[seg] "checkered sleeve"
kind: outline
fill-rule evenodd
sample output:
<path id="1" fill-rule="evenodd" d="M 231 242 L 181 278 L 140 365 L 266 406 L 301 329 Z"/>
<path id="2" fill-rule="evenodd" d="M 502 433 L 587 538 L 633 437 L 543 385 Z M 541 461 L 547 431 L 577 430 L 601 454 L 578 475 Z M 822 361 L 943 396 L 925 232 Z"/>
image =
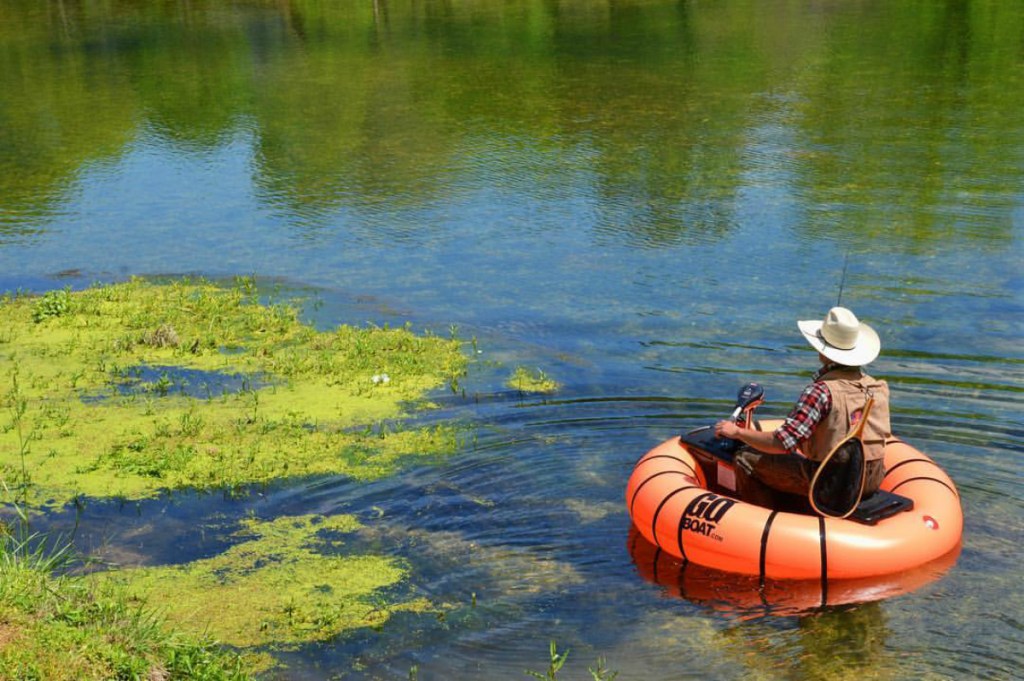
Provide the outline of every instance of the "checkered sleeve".
<path id="1" fill-rule="evenodd" d="M 809 438 L 817 424 L 830 411 L 832 404 L 831 395 L 825 383 L 819 381 L 811 384 L 803 392 L 782 425 L 774 432 L 775 436 L 788 451 L 793 452 L 798 448 L 799 444 Z"/>

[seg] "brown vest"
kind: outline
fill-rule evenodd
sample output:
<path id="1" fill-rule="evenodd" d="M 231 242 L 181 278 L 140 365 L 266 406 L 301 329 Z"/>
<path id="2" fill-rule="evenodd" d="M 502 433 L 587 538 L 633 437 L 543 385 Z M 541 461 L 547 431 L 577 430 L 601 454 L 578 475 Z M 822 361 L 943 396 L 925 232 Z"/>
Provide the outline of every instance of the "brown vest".
<path id="1" fill-rule="evenodd" d="M 851 432 L 867 401 L 869 391 L 874 397 L 874 401 L 868 420 L 861 437 L 866 461 L 881 460 L 884 456 L 885 441 L 891 436 L 889 405 L 889 391 L 887 382 L 873 378 L 857 368 L 835 368 L 818 379 L 825 382 L 831 394 L 832 402 L 831 410 L 819 423 L 803 446 L 804 452 L 811 460 L 820 461 Z"/>

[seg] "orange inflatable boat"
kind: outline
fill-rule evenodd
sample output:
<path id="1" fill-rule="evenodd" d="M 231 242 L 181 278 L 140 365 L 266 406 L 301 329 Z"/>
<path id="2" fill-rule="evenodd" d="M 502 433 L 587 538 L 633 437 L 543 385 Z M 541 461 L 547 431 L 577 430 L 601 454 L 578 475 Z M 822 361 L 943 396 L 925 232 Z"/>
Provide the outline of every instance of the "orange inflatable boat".
<path id="1" fill-rule="evenodd" d="M 626 503 L 635 528 L 655 547 L 683 561 L 729 572 L 758 576 L 762 584 L 766 579 L 837 580 L 869 578 L 896 574 L 944 557 L 960 545 L 963 521 L 959 495 L 951 479 L 931 458 L 896 438 L 885 445 L 886 475 L 879 492 L 865 500 L 850 519 L 836 519 L 801 513 L 777 511 L 737 500 L 734 495 L 735 475 L 730 454 L 713 451 L 736 441 L 716 439 L 710 429 L 698 429 L 687 436 L 673 438 L 652 449 L 637 462 L 626 489 Z M 760 423 L 761 430 L 774 430 L 782 421 Z"/>
<path id="2" fill-rule="evenodd" d="M 651 544 L 633 527 L 627 540 L 629 552 L 639 575 L 646 580 L 662 587 L 666 596 L 680 598 L 718 612 L 742 619 L 755 618 L 769 614 L 777 616 L 797 616 L 819 611 L 823 607 L 866 603 L 906 594 L 938 580 L 956 563 L 961 547 L 959 543 L 948 553 L 931 562 L 897 573 L 876 577 L 842 580 L 760 580 L 755 576 L 727 573 L 678 559 Z"/>

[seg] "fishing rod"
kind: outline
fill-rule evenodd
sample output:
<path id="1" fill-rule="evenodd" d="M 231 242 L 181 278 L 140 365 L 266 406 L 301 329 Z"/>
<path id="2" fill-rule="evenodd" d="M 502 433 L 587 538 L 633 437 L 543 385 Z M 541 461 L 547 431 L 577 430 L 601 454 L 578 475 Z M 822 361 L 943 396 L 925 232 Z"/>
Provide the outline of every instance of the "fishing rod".
<path id="1" fill-rule="evenodd" d="M 842 272 L 837 301 L 836 305 L 837 307 L 841 306 L 841 301 L 845 283 L 849 258 L 849 251 L 846 251 L 844 258 L 844 264 Z"/>

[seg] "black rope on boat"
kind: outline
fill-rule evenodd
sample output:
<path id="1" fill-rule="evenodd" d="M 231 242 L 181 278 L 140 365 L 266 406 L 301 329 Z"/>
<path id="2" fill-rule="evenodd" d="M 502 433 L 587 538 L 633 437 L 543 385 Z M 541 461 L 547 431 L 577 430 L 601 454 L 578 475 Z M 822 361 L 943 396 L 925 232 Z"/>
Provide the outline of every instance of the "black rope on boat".
<path id="1" fill-rule="evenodd" d="M 933 461 L 923 458 L 917 458 L 913 459 L 908 459 L 901 462 L 886 471 L 886 478 L 894 471 L 905 465 L 915 463 L 925 463 L 935 465 Z"/>
<path id="2" fill-rule="evenodd" d="M 766 554 L 769 534 L 774 520 L 778 513 L 778 510 L 772 510 L 764 526 L 761 539 L 759 565 L 759 571 L 760 575 L 759 582 L 759 590 L 764 590 L 766 579 Z"/>
<path id="3" fill-rule="evenodd" d="M 946 488 L 955 496 L 959 498 L 959 496 L 956 491 L 946 483 L 940 479 L 928 476 L 917 476 L 902 481 L 889 491 L 893 493 L 902 486 L 912 481 L 925 480 L 935 482 Z"/>
<path id="4" fill-rule="evenodd" d="M 821 568 L 821 595 L 822 593 L 821 606 L 823 607 L 827 605 L 828 586 L 827 569 L 827 554 L 826 541 L 825 520 L 823 516 L 818 518 L 819 527 Z"/>
<path id="5" fill-rule="evenodd" d="M 637 463 L 634 468 L 639 467 L 639 465 L 648 461 L 660 458 L 666 458 L 674 460 L 685 466 L 689 471 L 692 477 L 696 479 L 698 478 L 695 470 L 691 464 L 686 461 L 675 456 L 664 454 L 652 456 Z"/>
<path id="6" fill-rule="evenodd" d="M 684 523 L 688 515 L 685 512 L 680 515 L 677 533 L 677 543 L 682 559 L 688 563 L 688 560 L 683 542 L 683 537 Z"/>
<path id="7" fill-rule="evenodd" d="M 634 492 L 634 494 L 630 502 L 630 515 L 633 516 L 633 508 L 638 495 L 642 488 L 651 480 L 662 475 L 676 473 L 674 474 L 686 475 L 682 471 L 670 470 L 665 471 L 660 471 L 646 478 L 637 488 Z"/>
<path id="8" fill-rule="evenodd" d="M 656 529 L 658 518 L 663 508 L 672 497 L 681 492 L 691 489 L 696 489 L 697 486 L 689 485 L 677 489 L 665 496 L 658 506 L 654 514 L 653 515 L 651 527 L 652 535 L 654 537 L 656 546 L 660 549 L 661 548 Z"/>

